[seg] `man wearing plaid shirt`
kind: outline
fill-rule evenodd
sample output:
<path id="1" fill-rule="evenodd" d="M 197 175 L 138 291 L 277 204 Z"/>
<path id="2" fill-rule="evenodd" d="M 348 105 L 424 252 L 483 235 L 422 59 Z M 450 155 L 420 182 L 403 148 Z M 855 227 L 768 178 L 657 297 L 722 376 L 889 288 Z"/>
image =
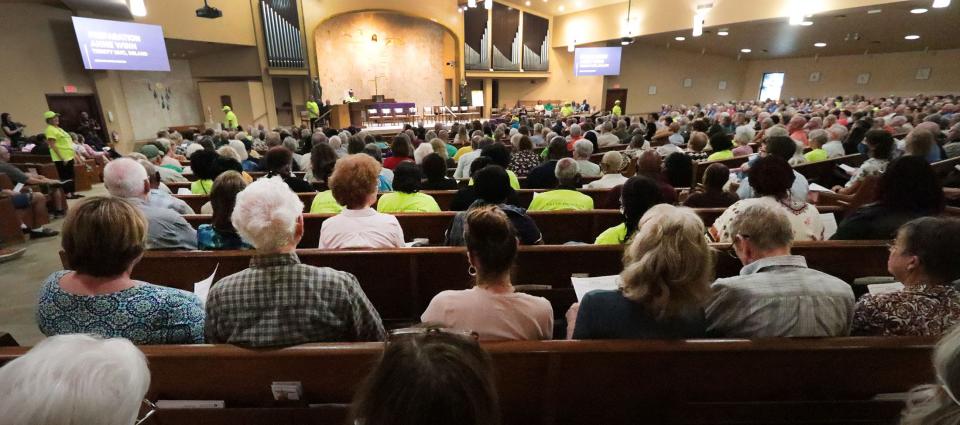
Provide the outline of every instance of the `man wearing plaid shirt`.
<path id="1" fill-rule="evenodd" d="M 382 341 L 385 335 L 380 316 L 362 291 L 356 277 L 349 273 L 327 268 L 301 264 L 295 250 L 303 234 L 302 202 L 280 179 L 259 179 L 238 194 L 232 220 L 239 235 L 258 249 L 248 269 L 224 278 L 211 288 L 206 304 L 205 334 L 207 343 L 227 343 L 252 347 L 286 346 L 312 342 Z"/>

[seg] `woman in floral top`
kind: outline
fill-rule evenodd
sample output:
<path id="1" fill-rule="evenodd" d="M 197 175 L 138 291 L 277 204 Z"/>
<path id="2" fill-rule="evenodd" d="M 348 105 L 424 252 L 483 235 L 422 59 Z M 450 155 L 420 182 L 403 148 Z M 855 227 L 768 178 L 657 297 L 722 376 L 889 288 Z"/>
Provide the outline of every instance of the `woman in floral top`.
<path id="1" fill-rule="evenodd" d="M 868 154 L 869 158 L 855 171 L 853 175 L 844 187 L 836 186 L 833 189 L 835 192 L 846 195 L 856 194 L 866 177 L 873 176 L 879 176 L 884 173 L 890 161 L 894 145 L 894 140 L 891 134 L 883 130 L 869 130 L 865 135 L 864 142 L 868 149 Z"/>
<path id="2" fill-rule="evenodd" d="M 853 335 L 890 336 L 938 336 L 960 321 L 960 294 L 953 285 L 960 276 L 960 220 L 951 218 L 924 217 L 909 222 L 901 227 L 894 243 L 890 248 L 888 270 L 905 288 L 898 292 L 864 295 L 856 305 L 852 329 Z"/>
<path id="3" fill-rule="evenodd" d="M 511 160 L 507 169 L 513 172 L 518 176 L 527 176 L 529 172 L 540 164 L 540 155 L 533 151 L 533 144 L 529 137 L 523 135 L 519 140 L 517 146 L 518 151 L 511 156 Z"/>
<path id="4" fill-rule="evenodd" d="M 819 212 L 814 206 L 805 202 L 800 202 L 792 199 L 789 192 L 795 178 L 793 170 L 785 160 L 777 156 L 768 156 L 757 159 L 749 171 L 748 180 L 757 197 L 738 201 L 726 209 L 710 228 L 710 232 L 714 239 L 720 242 L 731 242 L 734 236 L 729 233 L 728 226 L 733 219 L 749 206 L 760 204 L 772 205 L 784 210 L 791 224 L 795 241 L 824 240 L 825 229 L 820 217 Z"/>

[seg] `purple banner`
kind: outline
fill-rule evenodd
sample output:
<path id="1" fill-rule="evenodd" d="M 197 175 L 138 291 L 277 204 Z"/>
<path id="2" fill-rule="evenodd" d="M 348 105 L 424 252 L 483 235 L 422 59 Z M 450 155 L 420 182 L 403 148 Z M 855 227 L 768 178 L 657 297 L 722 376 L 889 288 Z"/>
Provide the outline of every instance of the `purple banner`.
<path id="1" fill-rule="evenodd" d="M 162 29 L 160 26 L 115 21 L 73 17 L 73 22 L 85 69 L 94 70 L 170 71 L 170 67 Z"/>

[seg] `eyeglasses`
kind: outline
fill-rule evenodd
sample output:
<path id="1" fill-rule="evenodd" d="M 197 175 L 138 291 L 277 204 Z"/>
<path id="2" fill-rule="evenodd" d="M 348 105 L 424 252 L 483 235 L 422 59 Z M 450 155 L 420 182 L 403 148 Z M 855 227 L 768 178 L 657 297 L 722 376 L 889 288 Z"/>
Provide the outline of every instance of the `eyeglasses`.
<path id="1" fill-rule="evenodd" d="M 750 238 L 750 235 L 739 234 L 735 234 L 732 239 L 731 248 L 730 250 L 727 250 L 728 255 L 733 258 L 739 260 L 736 250 L 736 242 L 738 237 L 742 240 L 746 240 Z"/>
<path id="2" fill-rule="evenodd" d="M 466 330 L 434 326 L 422 326 L 420 327 L 413 327 L 394 329 L 389 332 L 387 340 L 389 342 L 407 337 L 423 335 L 427 336 L 444 334 L 445 335 L 451 335 L 460 337 L 474 341 L 478 341 L 480 335 L 475 332 Z"/>
<path id="3" fill-rule="evenodd" d="M 142 403 L 147 406 L 148 410 L 146 414 L 141 418 L 136 421 L 134 425 L 141 425 L 147 422 L 149 418 L 151 418 L 158 410 L 156 404 L 145 398 Z"/>

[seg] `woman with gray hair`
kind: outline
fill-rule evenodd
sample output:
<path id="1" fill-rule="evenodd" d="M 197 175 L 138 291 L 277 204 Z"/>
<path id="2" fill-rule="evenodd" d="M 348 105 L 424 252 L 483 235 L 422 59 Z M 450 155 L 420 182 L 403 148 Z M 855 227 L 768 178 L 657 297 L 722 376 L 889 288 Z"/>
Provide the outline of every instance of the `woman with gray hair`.
<path id="1" fill-rule="evenodd" d="M 69 424 L 126 425 L 141 423 L 156 412 L 155 406 L 144 398 L 149 387 L 151 378 L 144 354 L 128 340 L 120 338 L 100 339 L 84 334 L 52 336 L 40 342 L 24 355 L 11 361 L 0 369 L 0 420 L 4 425 Z M 137 418 L 142 403 L 152 408 L 141 419 Z"/>
<path id="2" fill-rule="evenodd" d="M 906 408 L 902 414 L 900 425 L 954 425 L 960 422 L 960 399 L 956 396 L 960 390 L 960 327 L 955 327 L 938 342 L 932 360 L 936 383 L 924 385 L 913 388 L 909 393 L 906 403 Z"/>

